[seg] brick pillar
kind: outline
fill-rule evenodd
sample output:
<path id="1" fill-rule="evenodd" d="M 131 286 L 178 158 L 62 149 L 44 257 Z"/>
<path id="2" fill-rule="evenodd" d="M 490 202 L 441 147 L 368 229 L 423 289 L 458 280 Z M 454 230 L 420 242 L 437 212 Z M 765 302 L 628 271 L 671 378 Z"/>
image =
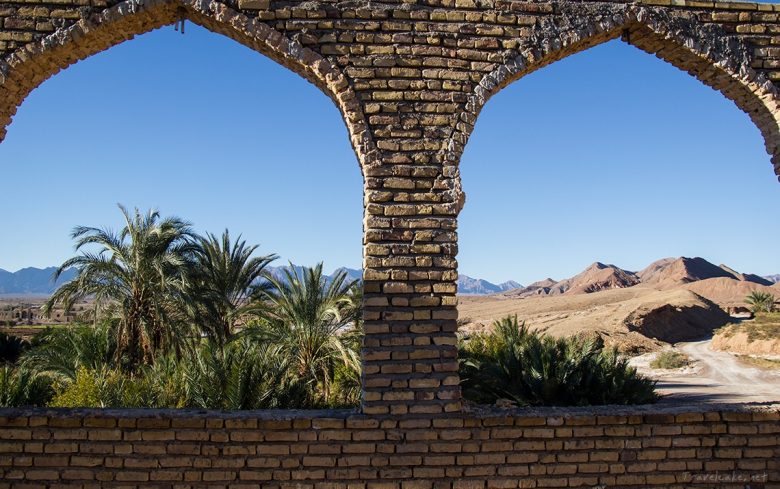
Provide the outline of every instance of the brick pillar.
<path id="1" fill-rule="evenodd" d="M 395 164 L 366 169 L 364 233 L 364 300 L 365 338 L 363 348 L 363 411 L 367 414 L 389 414 L 453 412 L 461 409 L 456 340 L 457 318 L 456 302 L 457 204 L 453 202 L 451 186 L 441 175 L 441 167 Z"/>

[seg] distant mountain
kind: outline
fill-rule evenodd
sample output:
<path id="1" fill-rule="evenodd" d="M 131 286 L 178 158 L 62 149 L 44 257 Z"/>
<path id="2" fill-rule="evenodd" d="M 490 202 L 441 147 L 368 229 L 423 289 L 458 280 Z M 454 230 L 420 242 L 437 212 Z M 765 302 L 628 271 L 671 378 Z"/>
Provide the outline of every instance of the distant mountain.
<path id="1" fill-rule="evenodd" d="M 43 269 L 29 267 L 12 273 L 0 268 L 0 294 L 5 295 L 43 295 L 53 293 L 60 285 L 73 279 L 76 275 L 76 270 L 72 268 L 65 271 L 56 284 L 52 280 L 56 267 L 50 267 Z M 339 270 L 345 270 L 349 281 L 362 279 L 362 271 L 343 267 L 336 270 L 329 275 L 325 275 L 327 281 L 331 280 Z M 279 279 L 283 278 L 282 270 L 289 267 L 275 267 L 271 266 L 266 269 Z M 296 266 L 296 271 L 300 274 L 304 267 Z"/>
<path id="2" fill-rule="evenodd" d="M 558 283 L 554 279 L 548 278 L 543 280 L 535 282 L 527 286 L 510 290 L 507 291 L 504 295 L 510 297 L 519 297 L 521 298 L 542 295 L 547 295 L 550 293 L 551 287 Z"/>
<path id="3" fill-rule="evenodd" d="M 362 270 L 346 268 L 347 267 L 339 267 L 330 274 L 324 274 L 326 281 L 330 282 L 336 274 L 342 270 L 346 272 L 347 277 L 347 281 L 362 280 Z M 284 271 L 290 269 L 289 264 L 284 266 L 270 266 L 266 267 L 267 271 L 279 280 L 285 279 Z M 301 276 L 304 266 L 293 265 L 295 273 Z"/>
<path id="4" fill-rule="evenodd" d="M 776 274 L 772 275 L 769 275 L 761 277 L 771 282 L 776 284 L 776 283 L 780 282 L 780 274 Z"/>
<path id="5" fill-rule="evenodd" d="M 330 277 L 334 276 L 338 272 L 342 271 L 346 272 L 347 278 L 350 281 L 358 280 L 362 280 L 363 275 L 362 270 L 357 269 L 353 269 L 342 267 L 335 270 L 330 276 Z"/>
<path id="6" fill-rule="evenodd" d="M 461 274 L 458 279 L 458 292 L 462 294 L 485 295 L 498 293 L 523 287 L 522 285 L 514 281 L 509 281 L 499 284 L 492 283 L 483 279 L 477 279 Z M 326 280 L 330 281 L 335 274 L 342 270 L 346 272 L 348 280 L 362 280 L 362 270 L 341 267 L 333 271 L 330 275 L 326 275 Z M 284 278 L 284 270 L 289 269 L 289 265 L 276 267 L 272 266 L 266 267 L 269 272 L 279 279 Z M 295 265 L 295 271 L 300 274 L 303 267 Z"/>
<path id="7" fill-rule="evenodd" d="M 458 280 L 458 293 L 462 294 L 483 295 L 499 293 L 515 289 L 522 288 L 522 285 L 514 281 L 509 281 L 499 284 L 495 284 L 483 279 L 478 279 L 470 277 L 466 275 L 460 274 Z M 326 280 L 331 280 L 333 276 L 341 270 L 345 271 L 349 280 L 362 280 L 362 270 L 341 267 L 333 271 L 330 275 L 326 275 Z M 275 276 L 280 279 L 284 277 L 283 270 L 288 269 L 290 266 L 283 266 L 275 267 L 271 266 L 266 269 Z M 295 266 L 296 273 L 300 273 L 303 267 L 299 266 Z"/>
<path id="8" fill-rule="evenodd" d="M 515 281 L 511 280 L 498 284 L 498 287 L 505 291 L 521 288 L 524 287 L 519 283 Z"/>
<path id="9" fill-rule="evenodd" d="M 766 286 L 771 286 L 774 282 L 755 274 L 745 274 L 738 272 L 723 264 L 721 264 L 720 267 L 731 274 L 734 278 L 741 281 L 750 282 Z"/>
<path id="10" fill-rule="evenodd" d="M 65 271 L 60 277 L 56 283 L 52 280 L 56 269 L 55 267 L 50 267 L 43 269 L 28 267 L 15 272 L 10 272 L 0 269 L 0 294 L 51 294 L 58 286 L 71 280 L 76 276 L 76 270 L 71 268 Z"/>
<path id="11" fill-rule="evenodd" d="M 458 293 L 463 294 L 482 295 L 499 293 L 514 289 L 523 287 L 518 283 L 514 281 L 508 281 L 498 285 L 482 279 L 473 278 L 463 274 L 459 274 L 458 279 Z"/>

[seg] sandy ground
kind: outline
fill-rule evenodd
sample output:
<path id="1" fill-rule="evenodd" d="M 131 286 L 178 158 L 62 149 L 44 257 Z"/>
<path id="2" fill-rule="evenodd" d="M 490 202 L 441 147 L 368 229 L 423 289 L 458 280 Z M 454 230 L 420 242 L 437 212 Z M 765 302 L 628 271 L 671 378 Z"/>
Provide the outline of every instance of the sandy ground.
<path id="1" fill-rule="evenodd" d="M 693 342 L 679 343 L 674 347 L 689 356 L 692 362 L 689 367 L 675 370 L 651 369 L 649 364 L 655 354 L 653 353 L 633 358 L 631 362 L 639 371 L 658 380 L 658 391 L 665 396 L 664 401 L 736 402 L 770 403 L 780 401 L 780 370 L 765 370 L 749 366 L 741 362 L 732 354 L 711 349 L 711 340 Z"/>

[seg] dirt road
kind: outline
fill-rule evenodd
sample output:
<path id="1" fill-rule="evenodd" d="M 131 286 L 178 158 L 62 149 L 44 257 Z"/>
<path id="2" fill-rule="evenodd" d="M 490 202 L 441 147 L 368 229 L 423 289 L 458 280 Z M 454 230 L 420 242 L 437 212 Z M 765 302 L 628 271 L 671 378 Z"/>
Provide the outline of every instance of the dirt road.
<path id="1" fill-rule="evenodd" d="M 645 372 L 659 379 L 658 386 L 660 392 L 668 395 L 669 400 L 681 399 L 714 402 L 780 402 L 780 371 L 765 370 L 752 367 L 741 362 L 732 354 L 711 349 L 711 340 L 681 343 L 674 346 L 691 358 L 695 367 L 691 369 L 685 369 L 677 373 L 667 371 L 662 376 L 654 375 L 653 370 Z"/>

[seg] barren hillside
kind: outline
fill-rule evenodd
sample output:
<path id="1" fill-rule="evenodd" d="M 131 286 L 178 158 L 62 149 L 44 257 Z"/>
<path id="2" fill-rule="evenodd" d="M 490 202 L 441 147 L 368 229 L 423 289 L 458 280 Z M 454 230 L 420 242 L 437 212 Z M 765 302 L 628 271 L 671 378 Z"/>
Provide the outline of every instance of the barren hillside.
<path id="1" fill-rule="evenodd" d="M 715 265 L 702 258 L 697 257 L 693 258 L 681 257 L 676 259 L 666 258 L 653 263 L 643 270 L 638 273 L 642 283 L 655 285 L 663 287 L 673 286 L 679 284 L 717 277 L 725 277 L 734 278 L 732 275 L 722 268 Z"/>
<path id="2" fill-rule="evenodd" d="M 705 336 L 714 329 L 728 322 L 729 317 L 713 303 L 689 291 L 679 289 L 658 291 L 644 285 L 627 288 L 608 290 L 590 294 L 565 295 L 530 298 L 484 297 L 460 297 L 459 309 L 462 325 L 461 332 L 467 334 L 489 328 L 494 320 L 507 315 L 516 315 L 533 328 L 543 330 L 557 336 L 566 336 L 584 333 L 597 333 L 603 337 L 608 345 L 615 345 L 627 352 L 638 353 L 656 349 L 665 342 L 673 342 Z"/>
<path id="3" fill-rule="evenodd" d="M 730 320 L 724 308 L 745 306 L 744 299 L 751 291 L 760 290 L 777 294 L 779 286 L 769 287 L 770 281 L 756 275 L 740 273 L 724 265 L 715 265 L 702 258 L 662 258 L 636 274 L 614 266 L 596 262 L 577 275 L 557 282 L 547 279 L 525 287 L 486 297 L 460 297 L 459 308 L 463 334 L 489 328 L 493 321 L 507 315 L 515 314 L 531 326 L 560 336 L 594 332 L 626 351 L 637 352 L 655 349 L 663 342 L 674 342 L 700 339 Z"/>
<path id="4" fill-rule="evenodd" d="M 739 306 L 745 306 L 745 297 L 753 291 L 758 290 L 778 295 L 778 289 L 749 281 L 741 281 L 730 278 L 713 278 L 683 285 L 682 288 L 689 290 L 706 298 L 718 304 L 723 308 Z"/>

